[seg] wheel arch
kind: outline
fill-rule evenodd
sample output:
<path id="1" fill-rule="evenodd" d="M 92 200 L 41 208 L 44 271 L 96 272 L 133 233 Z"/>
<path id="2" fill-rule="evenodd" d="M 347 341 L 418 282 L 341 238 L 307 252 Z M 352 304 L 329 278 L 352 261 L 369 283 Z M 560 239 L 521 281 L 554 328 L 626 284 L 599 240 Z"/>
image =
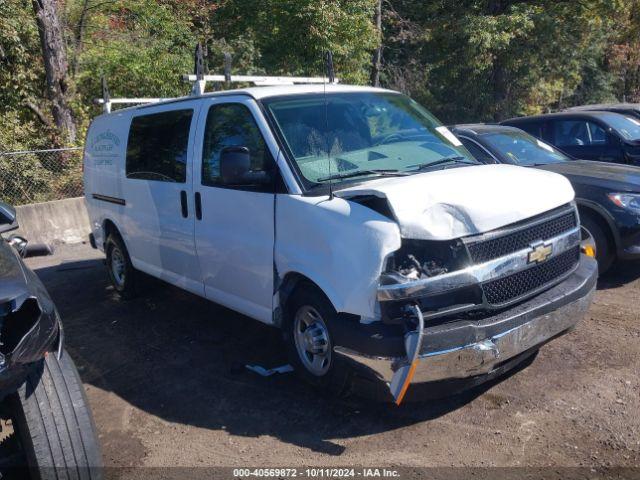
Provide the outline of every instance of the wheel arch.
<path id="1" fill-rule="evenodd" d="M 275 294 L 278 299 L 277 307 L 274 312 L 274 325 L 281 327 L 287 312 L 287 307 L 289 302 L 295 293 L 297 289 L 306 284 L 317 290 L 326 298 L 337 312 L 336 304 L 331 297 L 319 284 L 307 276 L 297 271 L 289 271 L 284 276 L 276 285 L 276 290 Z"/>
<path id="2" fill-rule="evenodd" d="M 102 228 L 105 242 L 107 240 L 106 239 L 110 234 L 115 233 L 122 237 L 122 236 L 119 230 L 114 221 L 109 218 L 105 218 L 102 223 Z"/>
<path id="3" fill-rule="evenodd" d="M 106 242 L 109 235 L 114 234 L 118 236 L 124 244 L 125 248 L 127 249 L 127 253 L 131 254 L 130 252 L 129 246 L 126 238 L 123 234 L 121 230 L 113 219 L 107 217 L 102 221 L 103 243 L 103 247 Z"/>
<path id="4" fill-rule="evenodd" d="M 610 214 L 602 207 L 597 203 L 582 199 L 576 200 L 576 202 L 580 216 L 584 215 L 588 215 L 600 224 L 606 234 L 612 242 L 615 252 L 618 252 L 621 243 L 619 233 L 614 221 Z"/>

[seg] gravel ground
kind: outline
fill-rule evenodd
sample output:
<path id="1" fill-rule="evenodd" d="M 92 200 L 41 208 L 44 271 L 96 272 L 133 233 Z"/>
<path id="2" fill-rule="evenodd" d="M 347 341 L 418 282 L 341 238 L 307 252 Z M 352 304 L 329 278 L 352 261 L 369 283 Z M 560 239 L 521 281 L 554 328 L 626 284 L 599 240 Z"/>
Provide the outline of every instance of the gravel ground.
<path id="1" fill-rule="evenodd" d="M 399 408 L 354 398 L 336 401 L 324 398 L 289 374 L 263 378 L 243 368 L 246 363 L 270 367 L 284 364 L 282 345 L 275 331 L 238 314 L 155 280 L 147 280 L 143 297 L 125 302 L 119 300 L 109 285 L 101 254 L 85 245 L 60 249 L 55 256 L 27 260 L 43 280 L 57 305 L 65 325 L 67 348 L 79 367 L 96 420 L 106 465 L 115 467 L 152 466 L 317 466 L 476 467 L 590 467 L 592 472 L 605 467 L 634 467 L 640 473 L 640 315 L 637 303 L 640 292 L 640 264 L 621 265 L 602 279 L 591 311 L 575 331 L 545 346 L 531 365 L 478 390 L 442 400 L 405 404 Z M 113 469 L 127 477 L 127 469 Z"/>

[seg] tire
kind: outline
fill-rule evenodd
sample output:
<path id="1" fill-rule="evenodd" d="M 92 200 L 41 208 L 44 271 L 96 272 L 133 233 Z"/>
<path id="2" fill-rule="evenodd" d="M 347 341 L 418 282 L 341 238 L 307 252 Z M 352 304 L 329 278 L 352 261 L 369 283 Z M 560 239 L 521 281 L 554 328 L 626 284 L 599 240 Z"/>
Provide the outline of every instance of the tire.
<path id="1" fill-rule="evenodd" d="M 609 237 L 601 225 L 592 215 L 586 214 L 581 214 L 581 225 L 594 240 L 596 248 L 596 258 L 598 265 L 599 274 L 605 273 L 612 265 L 615 259 L 615 251 L 614 246 Z"/>
<path id="2" fill-rule="evenodd" d="M 79 375 L 71 357 L 64 351 L 61 360 L 53 353 L 48 354 L 30 374 L 25 382 L 10 399 L 12 418 L 32 479 L 64 479 L 93 480 L 102 478 L 102 460 L 93 419 Z"/>
<path id="3" fill-rule="evenodd" d="M 120 236 L 116 234 L 110 234 L 105 242 L 106 264 L 110 280 L 117 293 L 124 299 L 133 299 L 137 294 L 137 290 L 136 286 L 137 280 L 137 272 L 134 268 L 125 245 Z"/>
<path id="4" fill-rule="evenodd" d="M 304 380 L 323 392 L 332 396 L 342 396 L 350 389 L 350 371 L 347 364 L 333 352 L 332 326 L 337 319 L 337 313 L 330 302 L 322 292 L 312 285 L 304 283 L 297 288 L 289 299 L 283 331 L 288 357 L 297 374 Z M 315 367 L 310 358 L 325 358 L 322 362 L 316 361 Z M 312 349 L 319 353 L 311 353 Z"/>

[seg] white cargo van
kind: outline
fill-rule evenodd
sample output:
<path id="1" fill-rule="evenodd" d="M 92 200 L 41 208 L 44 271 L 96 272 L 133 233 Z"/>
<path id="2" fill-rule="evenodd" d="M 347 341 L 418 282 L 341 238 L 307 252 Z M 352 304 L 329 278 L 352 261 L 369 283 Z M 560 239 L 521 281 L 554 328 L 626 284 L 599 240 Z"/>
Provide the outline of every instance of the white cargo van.
<path id="1" fill-rule="evenodd" d="M 96 117 L 88 131 L 84 161 L 85 189 L 94 245 L 106 253 L 108 271 L 115 289 L 125 298 L 134 294 L 139 270 L 282 330 L 295 370 L 320 387 L 343 388 L 350 379 L 368 377 L 387 384 L 395 401 L 400 403 L 410 383 L 466 379 L 475 384 L 505 371 L 536 352 L 543 343 L 571 329 L 587 310 L 596 283 L 596 262 L 581 254 L 579 221 L 572 188 L 564 176 L 508 165 L 479 165 L 457 139 L 430 114 L 410 98 L 393 91 L 330 84 L 249 88 L 188 97 L 124 109 Z"/>

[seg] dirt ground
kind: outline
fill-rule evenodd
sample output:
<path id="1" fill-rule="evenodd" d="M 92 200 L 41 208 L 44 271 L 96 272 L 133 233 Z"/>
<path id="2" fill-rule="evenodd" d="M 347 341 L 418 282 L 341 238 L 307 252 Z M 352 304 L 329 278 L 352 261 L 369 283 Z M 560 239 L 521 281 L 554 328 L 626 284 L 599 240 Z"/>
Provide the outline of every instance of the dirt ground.
<path id="1" fill-rule="evenodd" d="M 110 287 L 100 253 L 85 245 L 59 249 L 55 256 L 29 259 L 28 264 L 39 274 L 57 305 L 64 323 L 67 348 L 78 365 L 93 410 L 107 466 L 251 466 L 255 467 L 346 466 L 447 467 L 451 466 L 552 467 L 635 467 L 640 471 L 640 264 L 619 266 L 601 280 L 592 310 L 575 331 L 545 346 L 531 365 L 479 390 L 442 400 L 406 404 L 398 408 L 357 398 L 331 400 L 320 396 L 290 373 L 264 378 L 243 368 L 246 363 L 272 367 L 285 363 L 282 346 L 276 331 L 205 300 L 153 280 L 146 282 L 145 295 L 133 301 L 121 302 Z"/>

